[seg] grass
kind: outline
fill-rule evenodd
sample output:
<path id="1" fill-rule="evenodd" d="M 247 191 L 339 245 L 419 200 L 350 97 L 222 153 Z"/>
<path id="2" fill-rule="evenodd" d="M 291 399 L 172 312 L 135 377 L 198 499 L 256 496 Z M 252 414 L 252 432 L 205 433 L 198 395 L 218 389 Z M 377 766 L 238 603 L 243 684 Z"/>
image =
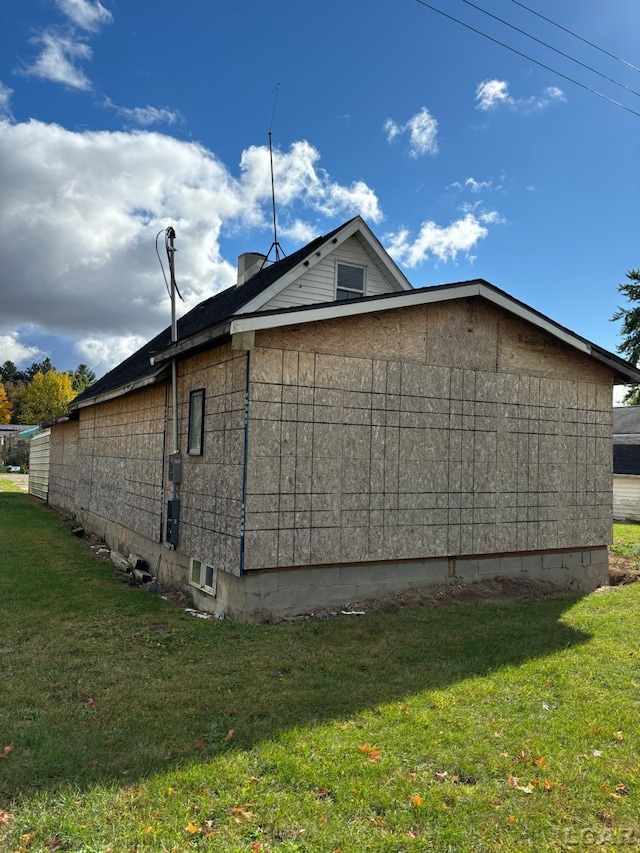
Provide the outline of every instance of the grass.
<path id="1" fill-rule="evenodd" d="M 10 480 L 2 477 L 2 474 L 0 474 L 0 492 L 21 492 L 22 490 Z"/>
<path id="2" fill-rule="evenodd" d="M 607 851 L 640 839 L 638 746 L 640 640 L 637 629 L 640 583 L 581 598 L 565 597 L 524 604 L 497 602 L 442 608 L 409 608 L 357 617 L 273 627 L 197 620 L 157 597 L 120 584 L 108 563 L 92 556 L 53 513 L 34 506 L 25 495 L 1 494 L 0 499 L 0 819 L 0 851 L 40 853 L 56 850 L 78 853 L 178 853 L 185 851 L 363 853 L 561 850 L 580 844 Z"/>
<path id="3" fill-rule="evenodd" d="M 614 523 L 613 528 L 613 536 L 614 542 L 612 546 L 612 550 L 621 556 L 627 557 L 640 561 L 640 524 L 634 523 Z"/>

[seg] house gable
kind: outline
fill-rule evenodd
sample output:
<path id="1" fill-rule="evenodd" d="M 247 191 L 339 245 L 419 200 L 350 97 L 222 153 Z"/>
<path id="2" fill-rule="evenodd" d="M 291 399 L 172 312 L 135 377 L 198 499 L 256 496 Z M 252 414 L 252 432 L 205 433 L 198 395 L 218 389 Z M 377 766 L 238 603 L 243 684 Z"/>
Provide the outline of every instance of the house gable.
<path id="1" fill-rule="evenodd" d="M 361 217 L 357 216 L 318 242 L 309 245 L 310 250 L 301 258 L 300 262 L 242 306 L 235 314 L 241 314 L 335 301 L 335 260 L 342 260 L 346 263 L 365 266 L 371 278 L 371 287 L 365 295 L 374 296 L 413 290 L 412 286 L 382 246 Z"/>

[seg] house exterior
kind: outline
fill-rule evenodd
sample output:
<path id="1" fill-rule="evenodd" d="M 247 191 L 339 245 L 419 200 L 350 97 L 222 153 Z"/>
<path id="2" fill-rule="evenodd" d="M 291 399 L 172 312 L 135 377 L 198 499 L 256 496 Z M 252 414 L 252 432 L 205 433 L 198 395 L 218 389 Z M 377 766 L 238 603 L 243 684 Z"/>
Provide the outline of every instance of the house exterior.
<path id="1" fill-rule="evenodd" d="M 590 591 L 607 580 L 612 507 L 611 455 L 612 385 L 640 381 L 638 370 L 482 280 L 413 289 L 362 219 L 358 217 L 268 267 L 261 255 L 240 257 L 238 284 L 202 303 L 179 321 L 177 343 L 166 330 L 72 401 L 69 419 L 52 427 L 49 501 L 107 539 L 111 547 L 145 557 L 161 581 L 190 591 L 198 608 L 223 616 L 250 618 L 301 613 L 429 584 L 514 574 Z M 172 364 L 176 373 L 176 419 L 173 412 Z M 172 447 L 172 423 L 179 438 Z"/>
<path id="2" fill-rule="evenodd" d="M 615 520 L 640 521 L 640 406 L 629 406 L 627 407 L 617 407 L 613 409 L 613 516 Z"/>

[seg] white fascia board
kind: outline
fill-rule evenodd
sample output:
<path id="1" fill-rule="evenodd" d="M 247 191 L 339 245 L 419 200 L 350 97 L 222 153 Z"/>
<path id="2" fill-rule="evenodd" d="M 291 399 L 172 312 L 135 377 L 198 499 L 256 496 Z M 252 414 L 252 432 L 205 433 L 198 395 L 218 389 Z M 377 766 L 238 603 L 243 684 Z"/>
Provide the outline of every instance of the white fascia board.
<path id="1" fill-rule="evenodd" d="M 237 332 L 273 328 L 389 310 L 403 307 L 462 299 L 475 296 L 481 296 L 512 314 L 544 330 L 573 348 L 590 355 L 592 354 L 591 346 L 581 339 L 571 334 L 522 305 L 487 287 L 481 282 L 472 282 L 461 286 L 445 287 L 431 291 L 412 291 L 396 294 L 382 299 L 362 301 L 357 300 L 340 303 L 330 303 L 313 309 L 233 319 L 231 323 L 231 332 Z"/>
<path id="2" fill-rule="evenodd" d="M 422 293 L 414 291 L 398 293 L 382 299 L 370 300 L 356 300 L 334 303 L 320 304 L 317 308 L 254 316 L 245 318 L 237 317 L 231 321 L 231 333 L 235 332 L 266 329 L 365 314 L 432 302 L 447 301 L 452 299 L 451 291 L 447 289 L 428 293 Z M 479 295 L 479 285 L 474 283 L 457 288 L 455 298 L 462 298 Z"/>

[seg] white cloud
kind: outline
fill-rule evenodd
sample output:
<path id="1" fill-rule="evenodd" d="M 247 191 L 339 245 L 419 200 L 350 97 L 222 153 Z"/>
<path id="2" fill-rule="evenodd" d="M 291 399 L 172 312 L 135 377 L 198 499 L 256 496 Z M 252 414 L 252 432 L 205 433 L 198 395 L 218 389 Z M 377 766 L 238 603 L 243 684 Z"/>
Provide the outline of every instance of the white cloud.
<path id="1" fill-rule="evenodd" d="M 474 246 L 488 234 L 488 229 L 478 216 L 468 211 L 464 217 L 443 228 L 432 221 L 423 223 L 417 236 L 414 240 L 406 228 L 387 236 L 387 250 L 399 262 L 410 268 L 417 266 L 432 257 L 444 262 L 456 259 L 459 253 L 467 255 Z"/>
<path id="2" fill-rule="evenodd" d="M 33 64 L 25 69 L 24 73 L 81 90 L 91 90 L 91 83 L 82 70 L 75 65 L 76 60 L 89 60 L 93 57 L 91 49 L 86 43 L 76 40 L 73 36 L 57 33 L 51 30 L 45 30 L 40 36 L 32 40 L 32 43 L 43 45 L 41 52 Z"/>
<path id="3" fill-rule="evenodd" d="M 85 30 L 92 32 L 96 32 L 103 25 L 111 23 L 113 19 L 111 12 L 104 8 L 98 0 L 94 3 L 89 2 L 89 0 L 55 0 L 57 5 L 61 12 L 67 16 L 73 24 Z"/>
<path id="4" fill-rule="evenodd" d="M 109 335 L 101 337 L 89 336 L 78 341 L 75 346 L 76 351 L 83 362 L 91 365 L 94 370 L 104 373 L 118 364 L 142 346 L 148 340 L 142 336 L 132 335 Z"/>
<path id="5" fill-rule="evenodd" d="M 156 124 L 166 124 L 171 125 L 184 119 L 179 111 L 173 111 L 165 107 L 160 108 L 149 106 L 133 108 L 117 107 L 107 101 L 107 106 L 112 106 L 116 109 L 117 113 L 135 124 L 143 127 L 147 127 Z"/>
<path id="6" fill-rule="evenodd" d="M 509 94 L 507 82 L 494 79 L 484 81 L 477 86 L 476 91 L 477 108 L 484 111 L 492 109 L 500 104 L 514 104 L 514 100 Z"/>
<path id="7" fill-rule="evenodd" d="M 563 91 L 556 86 L 546 87 L 541 95 L 517 98 L 510 94 L 508 82 L 496 79 L 482 81 L 476 88 L 477 110 L 488 111 L 503 105 L 529 112 L 545 108 L 554 101 L 565 101 L 566 99 Z"/>
<path id="8" fill-rule="evenodd" d="M 13 90 L 0 81 L 0 120 L 5 119 L 12 119 L 13 115 L 10 106 L 10 101 Z"/>
<path id="9" fill-rule="evenodd" d="M 18 368 L 24 363 L 42 355 L 42 353 L 37 347 L 25 345 L 19 341 L 17 333 L 13 332 L 5 335 L 0 335 L 0 365 L 8 360 L 14 362 Z"/>
<path id="10" fill-rule="evenodd" d="M 383 127 L 389 142 L 404 133 L 409 132 L 409 155 L 415 158 L 425 154 L 434 155 L 438 153 L 437 135 L 438 123 L 425 106 L 419 112 L 412 117 L 403 125 L 399 125 L 392 119 L 387 119 Z"/>
<path id="11" fill-rule="evenodd" d="M 114 363 L 141 339 L 148 339 L 168 324 L 168 300 L 154 248 L 155 235 L 171 223 L 177 231 L 177 282 L 186 300 L 185 310 L 235 281 L 235 256 L 231 264 L 221 255 L 220 236 L 241 233 L 253 242 L 246 250 L 254 249 L 252 229 L 260 229 L 259 244 L 265 251 L 271 241 L 271 187 L 267 147 L 245 150 L 236 175 L 205 147 L 148 131 L 76 133 L 58 126 L 32 121 L 16 124 L 0 121 L 0 157 L 4 173 L 0 211 L 0 260 L 5 278 L 14 286 L 3 291 L 0 334 L 7 335 L 26 324 L 48 334 L 63 335 L 79 342 L 83 359 L 99 370 L 110 356 Z M 315 222 L 326 216 L 345 218 L 359 213 L 374 222 L 382 216 L 375 194 L 363 181 L 344 186 L 333 181 L 319 165 L 320 153 L 306 141 L 297 142 L 285 151 L 273 151 L 280 232 L 302 240 L 328 229 L 305 226 L 305 219 Z"/>
<path id="12" fill-rule="evenodd" d="M 463 182 L 456 181 L 449 185 L 450 188 L 461 190 L 469 189 L 473 193 L 477 194 L 485 190 L 501 189 L 501 185 L 498 186 L 494 185 L 493 179 L 485 181 L 478 181 L 472 177 L 468 177 Z"/>

